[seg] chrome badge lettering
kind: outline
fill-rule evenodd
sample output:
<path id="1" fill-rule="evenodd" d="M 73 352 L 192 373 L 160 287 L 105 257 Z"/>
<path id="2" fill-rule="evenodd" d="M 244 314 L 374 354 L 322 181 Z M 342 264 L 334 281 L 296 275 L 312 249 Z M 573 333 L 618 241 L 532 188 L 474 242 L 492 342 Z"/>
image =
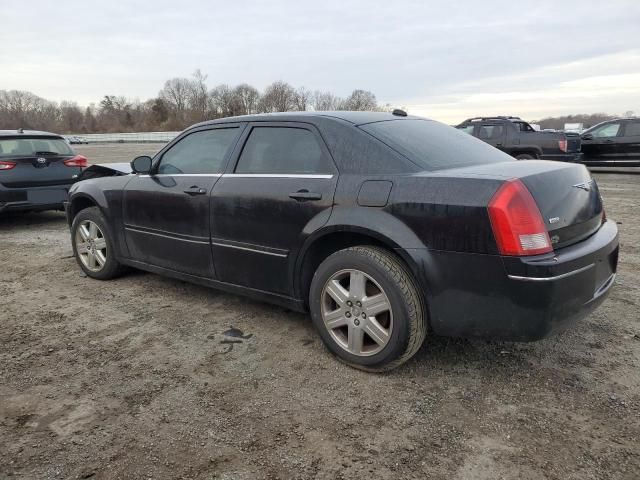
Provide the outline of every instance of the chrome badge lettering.
<path id="1" fill-rule="evenodd" d="M 588 192 L 589 192 L 593 183 L 593 179 L 590 180 L 586 182 L 580 183 L 573 185 L 573 187 L 582 189 Z"/>
<path id="2" fill-rule="evenodd" d="M 549 218 L 548 221 L 551 224 L 559 223 L 560 219 L 559 217 L 551 217 L 553 218 Z"/>

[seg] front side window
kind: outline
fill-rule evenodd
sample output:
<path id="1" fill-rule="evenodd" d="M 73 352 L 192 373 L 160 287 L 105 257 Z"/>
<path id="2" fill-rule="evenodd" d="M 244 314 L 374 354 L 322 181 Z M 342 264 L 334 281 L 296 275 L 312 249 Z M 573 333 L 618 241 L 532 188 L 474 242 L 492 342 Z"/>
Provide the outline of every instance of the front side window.
<path id="1" fill-rule="evenodd" d="M 640 120 L 638 121 L 633 121 L 626 124 L 625 131 L 625 137 L 640 136 Z"/>
<path id="2" fill-rule="evenodd" d="M 249 135 L 238 162 L 235 172 L 249 174 L 311 174 L 318 173 L 325 174 L 333 172 L 325 155 L 314 134 L 310 131 L 303 128 L 287 127 L 254 127 Z"/>
<path id="3" fill-rule="evenodd" d="M 31 137 L 33 138 L 22 138 L 0 139 L 0 156 L 4 157 L 11 156 L 34 156 L 61 155 L 66 156 L 73 155 L 73 152 L 67 143 L 61 138 Z"/>
<path id="4" fill-rule="evenodd" d="M 610 124 L 604 125 L 596 128 L 589 132 L 595 138 L 616 137 L 620 129 L 621 125 L 620 123 L 612 123 Z"/>
<path id="5" fill-rule="evenodd" d="M 175 144 L 162 156 L 157 173 L 162 174 L 216 174 L 222 172 L 224 161 L 229 151 L 233 146 L 239 130 L 236 126 L 232 128 L 222 128 L 195 132 L 183 138 Z"/>

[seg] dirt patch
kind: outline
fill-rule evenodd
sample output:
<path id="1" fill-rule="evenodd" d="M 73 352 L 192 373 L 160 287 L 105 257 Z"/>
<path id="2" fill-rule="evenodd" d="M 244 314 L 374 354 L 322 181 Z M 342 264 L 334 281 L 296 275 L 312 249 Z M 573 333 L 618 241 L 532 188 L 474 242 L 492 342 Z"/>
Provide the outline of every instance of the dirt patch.
<path id="1" fill-rule="evenodd" d="M 0 478 L 212 478 L 255 479 L 293 478 L 570 479 L 636 479 L 640 477 L 640 233 L 640 176 L 598 174 L 609 217 L 620 221 L 622 247 L 619 277 L 609 300 L 589 318 L 564 334 L 531 345 L 429 337 L 420 352 L 406 365 L 386 375 L 371 375 L 345 367 L 327 353 L 306 316 L 240 297 L 137 271 L 112 282 L 100 282 L 84 277 L 72 257 L 67 227 L 62 212 L 0 216 L 2 310 L 0 314 Z M 121 150 L 124 161 L 144 151 Z"/>

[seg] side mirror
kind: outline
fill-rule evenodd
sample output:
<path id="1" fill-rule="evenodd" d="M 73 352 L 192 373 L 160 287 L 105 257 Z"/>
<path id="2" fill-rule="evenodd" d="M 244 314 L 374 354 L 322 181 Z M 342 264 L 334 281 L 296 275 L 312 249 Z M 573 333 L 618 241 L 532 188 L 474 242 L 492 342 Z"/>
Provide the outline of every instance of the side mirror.
<path id="1" fill-rule="evenodd" d="M 152 165 L 152 158 L 148 156 L 138 156 L 130 163 L 133 173 L 146 174 L 150 172 Z"/>
<path id="2" fill-rule="evenodd" d="M 588 133 L 581 136 L 582 140 L 593 140 L 593 135 L 589 133 Z"/>

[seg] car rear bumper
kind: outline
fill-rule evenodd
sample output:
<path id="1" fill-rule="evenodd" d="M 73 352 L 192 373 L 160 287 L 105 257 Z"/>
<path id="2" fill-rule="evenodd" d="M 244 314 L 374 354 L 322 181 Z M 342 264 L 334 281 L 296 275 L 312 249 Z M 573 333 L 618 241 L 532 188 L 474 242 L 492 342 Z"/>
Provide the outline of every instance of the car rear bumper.
<path id="1" fill-rule="evenodd" d="M 63 203 L 68 197 L 69 185 L 36 187 L 22 189 L 14 188 L 7 188 L 0 186 L 0 212 L 11 211 L 41 210 L 56 209 L 63 209 Z"/>
<path id="2" fill-rule="evenodd" d="M 615 222 L 607 221 L 595 234 L 580 243 L 560 249 L 551 254 L 528 257 L 507 257 L 459 253 L 424 251 L 419 255 L 415 250 L 413 256 L 422 255 L 424 282 L 427 293 L 431 329 L 437 334 L 449 336 L 480 337 L 519 341 L 531 341 L 543 338 L 586 316 L 605 300 L 614 282 L 618 258 L 618 234 Z"/>
<path id="3" fill-rule="evenodd" d="M 554 154 L 542 154 L 539 158 L 543 160 L 551 160 L 567 162 L 575 163 L 579 163 L 583 161 L 584 154 L 580 152 L 574 152 L 576 153 Z"/>

